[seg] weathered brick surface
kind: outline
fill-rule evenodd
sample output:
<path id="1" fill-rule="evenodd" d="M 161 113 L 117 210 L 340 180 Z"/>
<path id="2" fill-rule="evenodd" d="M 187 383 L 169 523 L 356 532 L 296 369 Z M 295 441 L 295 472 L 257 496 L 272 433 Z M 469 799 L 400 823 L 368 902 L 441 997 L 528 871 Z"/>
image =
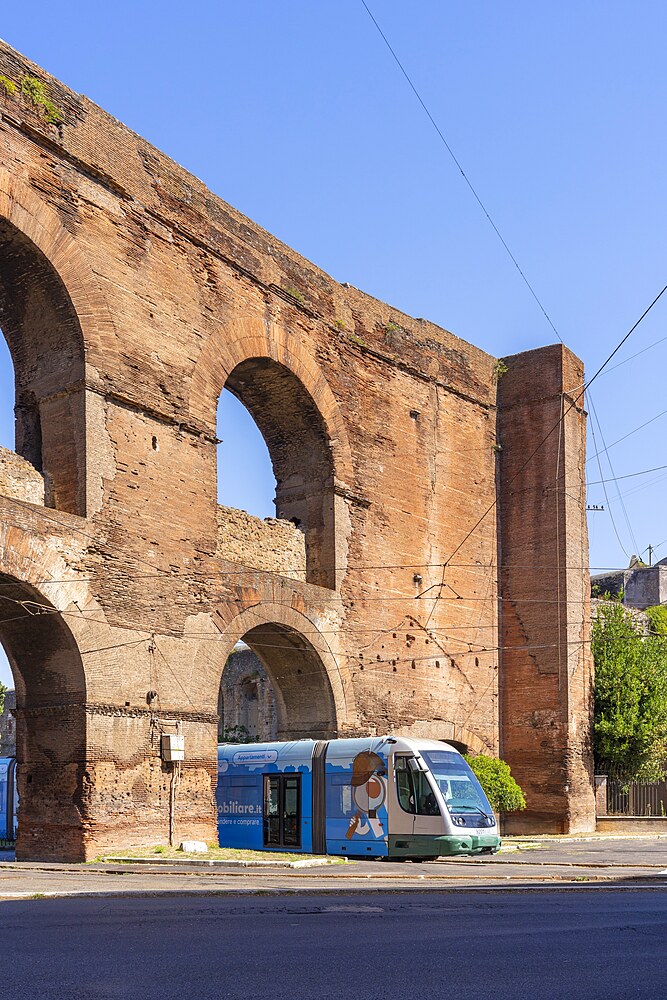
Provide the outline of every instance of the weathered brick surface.
<path id="1" fill-rule="evenodd" d="M 0 493 L 5 496 L 43 506 L 45 497 L 45 486 L 43 477 L 34 467 L 31 463 L 19 455 L 4 448 L 0 448 Z"/>
<path id="2" fill-rule="evenodd" d="M 15 362 L 17 386 L 17 449 L 53 486 L 45 508 L 0 495 L 0 580 L 5 594 L 42 603 L 50 613 L 36 618 L 27 611 L 1 630 L 16 676 L 23 805 L 18 853 L 25 857 L 88 857 L 128 839 L 165 840 L 174 772 L 159 760 L 155 735 L 178 720 L 186 738 L 186 759 L 175 795 L 175 836 L 213 838 L 217 696 L 224 662 L 240 637 L 262 658 L 275 686 L 278 733 L 289 736 L 395 731 L 445 737 L 495 754 L 502 743 L 526 783 L 533 817 L 548 829 L 593 823 L 587 752 L 589 659 L 563 643 L 587 638 L 581 591 L 587 554 L 580 499 L 583 476 L 583 417 L 576 409 L 566 421 L 558 455 L 550 445 L 522 476 L 536 500 L 526 505 L 515 497 L 513 470 L 559 412 L 561 387 L 570 391 L 578 362 L 559 348 L 517 356 L 498 386 L 494 359 L 449 333 L 338 283 L 207 191 L 200 182 L 99 109 L 2 44 L 0 74 L 17 83 L 27 72 L 42 80 L 64 120 L 55 126 L 19 92 L 0 94 L 0 322 Z M 221 511 L 216 502 L 216 406 L 225 385 L 246 404 L 266 439 L 276 474 L 277 523 L 261 525 Z M 529 567 L 561 556 L 559 613 L 553 613 L 554 572 Z M 498 574 L 498 522 L 502 547 L 524 570 Z M 522 601 L 528 590 L 544 603 L 540 616 L 528 616 Z M 306 573 L 288 572 L 297 541 Z M 561 628 L 559 669 L 552 653 L 556 620 Z M 530 654 L 499 649 L 530 641 Z M 533 735 L 543 711 L 549 735 Z M 499 422 L 503 449 L 500 470 L 495 448 Z"/>
<path id="3" fill-rule="evenodd" d="M 506 359 L 508 371 L 500 383 L 499 437 L 502 443 L 500 523 L 503 666 L 501 681 L 501 751 L 521 785 L 531 789 L 531 814 L 513 816 L 507 828 L 520 833 L 536 826 L 553 833 L 588 831 L 594 806 L 590 744 L 592 661 L 590 645 L 590 609 L 584 481 L 585 451 L 585 416 L 577 400 L 583 383 L 583 366 L 560 345 Z M 539 461 L 529 460 L 539 448 Z"/>
<path id="4" fill-rule="evenodd" d="M 218 551 L 227 558 L 243 565 L 303 581 L 306 575 L 306 550 L 304 533 L 288 521 L 271 518 L 261 519 L 240 510 L 219 506 L 218 511 Z"/>

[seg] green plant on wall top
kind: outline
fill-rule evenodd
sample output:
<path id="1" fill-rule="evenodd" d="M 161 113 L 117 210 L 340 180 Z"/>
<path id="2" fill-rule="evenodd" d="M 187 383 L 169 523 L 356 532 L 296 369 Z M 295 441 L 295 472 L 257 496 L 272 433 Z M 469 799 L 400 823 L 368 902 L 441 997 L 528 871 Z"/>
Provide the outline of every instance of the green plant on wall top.
<path id="1" fill-rule="evenodd" d="M 511 770 L 507 762 L 482 754 L 475 756 L 466 755 L 466 760 L 475 774 L 488 798 L 494 812 L 511 812 L 526 809 L 526 802 L 522 790 L 511 774 Z"/>
<path id="2" fill-rule="evenodd" d="M 493 367 L 493 376 L 496 381 L 500 380 L 508 371 L 509 369 L 503 358 L 499 358 L 495 363 Z"/>
<path id="3" fill-rule="evenodd" d="M 60 110 L 50 98 L 45 84 L 37 78 L 26 74 L 21 77 L 18 87 L 16 82 L 3 75 L 0 75 L 0 90 L 4 91 L 7 96 L 14 97 L 20 87 L 20 94 L 35 107 L 39 109 L 41 115 L 45 121 L 51 124 L 60 124 L 63 120 L 63 116 Z"/>
<path id="4" fill-rule="evenodd" d="M 43 82 L 36 78 L 25 74 L 21 79 L 21 90 L 24 96 L 31 101 L 34 105 L 42 110 L 42 114 L 46 121 L 53 124 L 57 124 L 61 122 L 63 117 L 60 111 L 48 96 L 45 85 Z"/>
<path id="5" fill-rule="evenodd" d="M 284 292 L 294 299 L 300 303 L 304 303 L 305 299 L 303 294 L 296 288 L 292 286 L 285 286 L 283 289 Z"/>

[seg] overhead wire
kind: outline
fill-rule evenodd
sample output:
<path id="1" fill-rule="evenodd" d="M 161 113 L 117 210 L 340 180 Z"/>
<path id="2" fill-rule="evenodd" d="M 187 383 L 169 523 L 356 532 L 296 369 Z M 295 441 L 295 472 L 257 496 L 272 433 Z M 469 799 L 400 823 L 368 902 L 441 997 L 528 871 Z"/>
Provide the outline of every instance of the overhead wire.
<path id="1" fill-rule="evenodd" d="M 647 426 L 667 414 L 667 408 L 659 413 L 652 417 L 614 441 L 610 445 L 602 447 L 601 454 L 608 453 L 609 450 L 627 439 Z M 593 455 L 587 458 L 587 462 L 592 461 L 597 457 L 598 452 L 596 451 Z"/>
<path id="2" fill-rule="evenodd" d="M 667 465 L 660 466 L 632 473 L 616 476 L 612 479 L 605 479 L 590 481 L 586 482 L 588 487 L 605 483 L 617 482 L 621 480 L 638 477 L 667 469 Z"/>
<path id="3" fill-rule="evenodd" d="M 605 442 L 601 425 L 590 391 L 588 393 L 588 399 L 590 403 L 594 419 L 597 424 L 607 462 L 612 474 L 612 478 L 617 490 L 617 494 L 632 544 L 636 553 L 639 552 L 639 546 L 636 540 L 623 498 L 622 498 L 611 460 Z"/>
<path id="4" fill-rule="evenodd" d="M 594 445 L 596 449 L 596 455 L 600 476 L 600 481 L 603 488 L 606 503 L 613 529 L 619 544 L 627 559 L 629 559 L 629 554 L 625 548 L 621 539 L 609 501 L 609 497 L 605 480 L 603 475 L 600 456 L 597 446 L 594 422 L 592 419 L 590 424 Z"/>
<path id="5" fill-rule="evenodd" d="M 380 25 L 365 0 L 361 0 L 362 4 L 381 37 L 399 69 L 432 125 L 473 196 L 539 308 L 553 331 L 562 343 L 561 337 L 534 288 L 527 277 L 491 215 L 465 171 L 461 163 L 414 83 Z"/>

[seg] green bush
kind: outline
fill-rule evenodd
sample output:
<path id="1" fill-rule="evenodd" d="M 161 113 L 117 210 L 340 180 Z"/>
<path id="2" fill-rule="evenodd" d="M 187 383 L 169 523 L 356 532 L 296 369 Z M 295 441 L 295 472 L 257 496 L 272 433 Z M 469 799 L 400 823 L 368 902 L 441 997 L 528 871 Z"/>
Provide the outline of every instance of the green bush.
<path id="1" fill-rule="evenodd" d="M 509 765 L 503 761 L 495 758 L 480 754 L 476 756 L 466 756 L 465 758 L 478 779 L 489 800 L 494 812 L 511 812 L 526 809 L 526 802 L 521 788 L 512 776 Z"/>
<path id="2" fill-rule="evenodd" d="M 657 635 L 667 635 L 667 606 L 663 605 L 656 606 L 647 608 L 645 612 L 648 619 L 651 632 Z"/>

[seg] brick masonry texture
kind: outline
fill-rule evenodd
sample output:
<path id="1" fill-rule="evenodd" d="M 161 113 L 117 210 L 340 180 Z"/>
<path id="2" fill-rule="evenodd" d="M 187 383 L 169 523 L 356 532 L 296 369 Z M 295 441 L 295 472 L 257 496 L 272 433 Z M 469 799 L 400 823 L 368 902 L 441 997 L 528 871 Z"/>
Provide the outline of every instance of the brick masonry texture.
<path id="1" fill-rule="evenodd" d="M 219 506 L 218 511 L 218 551 L 230 560 L 258 569 L 303 581 L 306 573 L 306 550 L 304 533 L 290 522 L 271 518 L 261 519 L 240 510 Z"/>
<path id="2" fill-rule="evenodd" d="M 5 496 L 43 506 L 45 499 L 45 489 L 43 477 L 28 461 L 15 453 L 0 447 L 0 493 Z"/>
<path id="3" fill-rule="evenodd" d="M 273 685 L 278 737 L 398 732 L 454 740 L 476 751 L 505 754 L 524 786 L 531 807 L 519 822 L 536 830 L 591 829 L 594 816 L 589 740 L 590 684 L 584 486 L 584 414 L 575 406 L 533 461 L 525 465 L 582 381 L 581 364 L 561 345 L 511 357 L 501 378 L 495 359 L 431 323 L 411 317 L 334 280 L 230 207 L 148 143 L 5 45 L 0 45 L 0 74 L 18 84 L 27 73 L 42 81 L 62 120 L 53 125 L 21 92 L 0 90 L 0 320 L 16 373 L 16 451 L 26 460 L 25 483 L 37 482 L 33 468 L 49 485 L 46 500 L 16 496 L 3 473 L 0 491 L 0 586 L 16 611 L 0 627 L 16 679 L 21 805 L 19 857 L 87 859 L 120 844 L 164 842 L 171 826 L 176 839 L 214 839 L 218 693 L 224 663 L 240 638 L 259 656 Z M 276 521 L 263 522 L 219 507 L 216 498 L 216 409 L 224 386 L 242 399 L 265 438 L 276 475 Z M 180 777 L 159 756 L 160 733 L 181 724 L 187 753 Z"/>

